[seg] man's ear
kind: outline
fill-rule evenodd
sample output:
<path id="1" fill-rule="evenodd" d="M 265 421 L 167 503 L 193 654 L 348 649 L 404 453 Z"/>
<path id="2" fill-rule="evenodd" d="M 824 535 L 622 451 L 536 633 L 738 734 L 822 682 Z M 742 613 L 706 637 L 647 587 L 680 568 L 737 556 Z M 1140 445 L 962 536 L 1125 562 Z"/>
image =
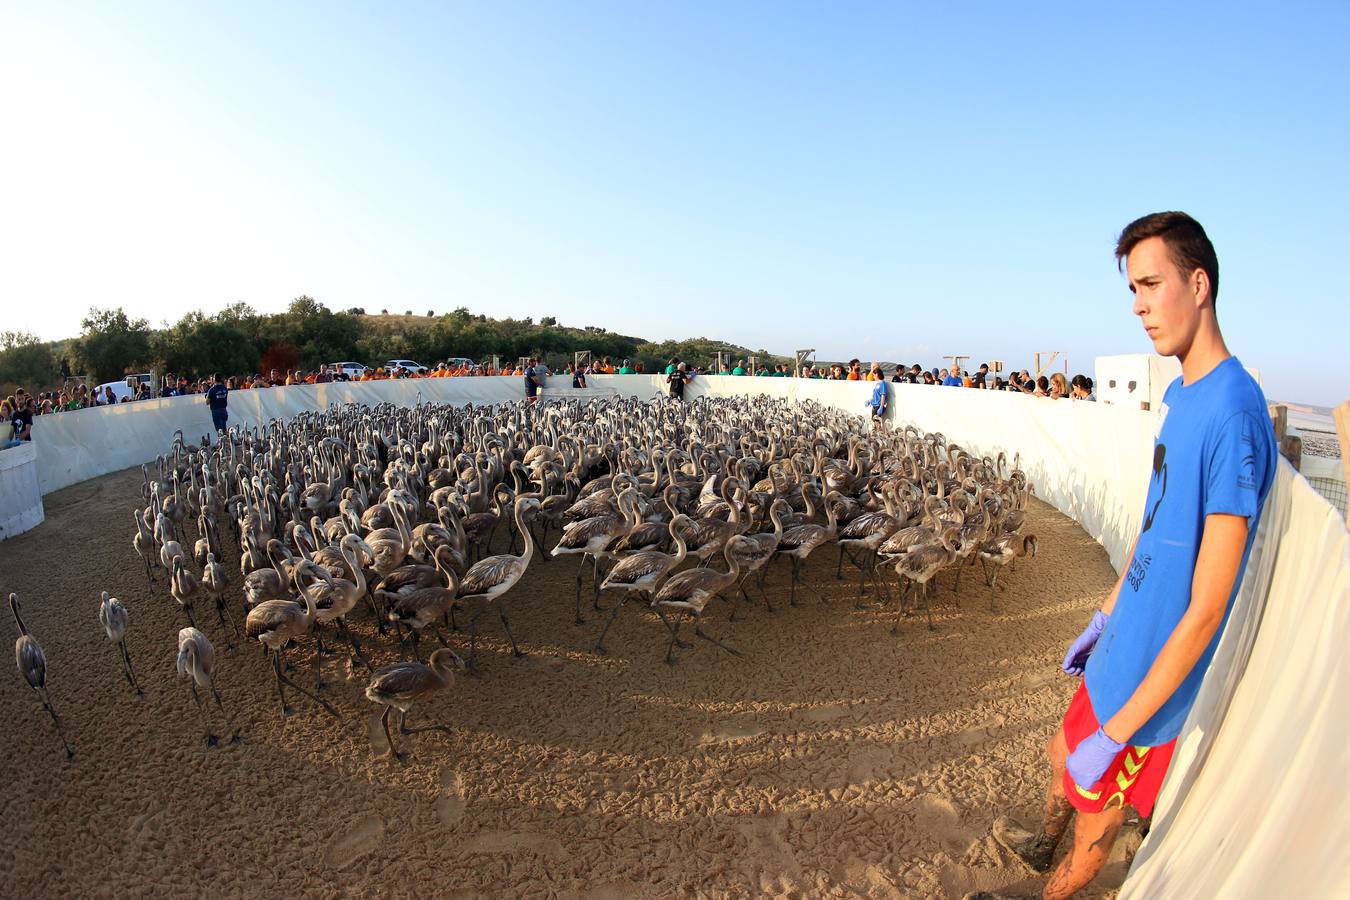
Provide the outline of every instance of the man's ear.
<path id="1" fill-rule="evenodd" d="M 1210 296 L 1210 283 L 1209 276 L 1203 268 L 1198 267 L 1191 272 L 1190 280 L 1194 301 L 1198 309 L 1208 301 Z"/>

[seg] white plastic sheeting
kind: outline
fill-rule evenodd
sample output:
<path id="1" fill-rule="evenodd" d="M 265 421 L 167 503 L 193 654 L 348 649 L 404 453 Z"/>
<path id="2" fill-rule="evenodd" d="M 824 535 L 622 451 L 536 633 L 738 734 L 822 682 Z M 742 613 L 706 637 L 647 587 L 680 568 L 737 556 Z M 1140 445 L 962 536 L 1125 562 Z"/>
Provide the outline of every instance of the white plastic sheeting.
<path id="1" fill-rule="evenodd" d="M 44 510 L 38 482 L 37 453 L 33 442 L 25 442 L 17 446 L 0 451 L 0 540 L 4 540 L 34 528 L 44 520 Z"/>
<path id="2" fill-rule="evenodd" d="M 1350 817 L 1337 780 L 1350 760 L 1350 678 L 1341 641 L 1350 633 L 1350 537 L 1336 512 L 1281 460 L 1234 609 L 1188 721 L 1156 809 L 1153 825 L 1121 893 L 1122 898 L 1321 896 L 1350 897 Z M 939 432 L 977 454 L 1021 453 L 1021 463 L 1041 497 L 1078 521 L 1107 551 L 1118 570 L 1137 530 L 1150 467 L 1157 415 L 1132 409 L 999 393 L 888 383 L 892 424 Z M 201 397 L 185 397 L 40 417 L 34 423 L 43 492 L 155 458 L 178 428 L 192 441 L 210 430 L 210 415 Z M 231 421 L 255 424 L 344 401 L 496 403 L 521 397 L 522 387 L 516 378 L 453 378 L 304 386 L 232 393 Z M 861 415 L 874 384 L 761 377 L 700 376 L 686 387 L 686 397 L 762 394 L 796 400 L 808 399 Z M 594 392 L 614 390 L 646 399 L 666 393 L 664 375 L 591 377 Z M 573 395 L 557 375 L 546 396 Z"/>
<path id="3" fill-rule="evenodd" d="M 1165 897 L 1350 897 L 1350 816 L 1339 781 L 1350 760 L 1350 674 L 1343 643 L 1350 632 L 1350 537 L 1340 517 L 1285 460 L 1280 461 L 1276 484 L 1268 499 L 1237 603 L 1178 745 L 1149 835 L 1120 894 L 1122 899 Z"/>
<path id="4" fill-rule="evenodd" d="M 147 462 L 166 450 L 176 430 L 182 430 L 185 441 L 196 442 L 213 432 L 212 418 L 203 394 L 148 400 L 37 417 L 34 426 L 34 442 L 38 448 L 38 480 L 43 494 L 101 475 Z M 407 406 L 420 402 L 495 404 L 523 398 L 524 388 L 521 378 L 496 376 L 344 382 L 232 391 L 228 401 L 229 425 L 261 426 L 276 418 L 287 419 L 302 412 L 321 410 L 335 403 L 357 402 L 371 405 L 386 402 Z M 543 392 L 544 398 L 569 397 L 584 399 L 614 391 L 613 384 L 632 379 L 633 386 L 624 392 L 651 395 L 650 379 L 634 376 L 602 376 L 591 378 L 588 390 L 572 390 L 568 376 L 554 375 Z"/>

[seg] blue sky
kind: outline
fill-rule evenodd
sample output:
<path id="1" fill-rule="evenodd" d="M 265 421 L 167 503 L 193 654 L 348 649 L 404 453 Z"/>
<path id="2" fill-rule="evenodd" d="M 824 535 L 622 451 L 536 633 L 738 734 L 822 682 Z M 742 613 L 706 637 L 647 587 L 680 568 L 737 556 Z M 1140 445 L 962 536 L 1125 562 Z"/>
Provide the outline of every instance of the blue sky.
<path id="1" fill-rule="evenodd" d="M 1089 371 L 1095 355 L 1149 350 L 1111 255 L 1115 234 L 1136 215 L 1183 208 L 1205 223 L 1221 258 L 1219 316 L 1232 350 L 1262 373 L 1268 396 L 1329 405 L 1350 395 L 1342 361 L 1350 319 L 1343 268 L 1349 236 L 1350 71 L 1343 45 L 1350 21 L 1346 4 L 1148 6 L 1084 11 L 1081 4 L 690 4 L 48 4 L 0 6 L 1 166 L 8 182 L 0 222 L 5 327 L 67 337 L 89 305 L 122 306 L 155 322 L 241 300 L 268 311 L 305 292 L 335 308 L 471 310 L 599 325 L 653 339 L 711 335 L 778 352 L 814 346 L 821 356 L 937 363 L 954 351 L 1028 366 L 1033 350 L 1066 350 L 1072 371 Z"/>

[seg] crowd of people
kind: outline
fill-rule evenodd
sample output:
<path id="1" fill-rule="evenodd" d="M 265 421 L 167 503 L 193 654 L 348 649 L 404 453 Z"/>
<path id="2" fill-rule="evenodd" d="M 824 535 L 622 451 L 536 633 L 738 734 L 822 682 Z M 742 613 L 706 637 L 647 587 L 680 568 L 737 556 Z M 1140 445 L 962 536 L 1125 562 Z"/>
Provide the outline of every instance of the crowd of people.
<path id="1" fill-rule="evenodd" d="M 527 377 L 527 386 L 541 387 L 550 370 L 537 359 L 513 364 L 474 364 L 467 361 L 443 361 L 422 372 L 398 366 L 364 368 L 359 372 L 336 366 L 321 365 L 317 370 L 277 370 L 222 378 L 215 376 L 192 378 L 167 372 L 157 386 L 141 380 L 131 389 L 116 392 L 110 384 L 94 389 L 81 382 L 60 389 L 29 394 L 20 388 L 0 402 L 0 422 L 11 425 L 9 434 L 3 437 L 5 447 L 31 438 L 32 419 L 37 416 L 155 398 L 197 394 L 204 395 L 216 388 L 216 396 L 210 399 L 212 409 L 223 408 L 224 392 L 303 384 L 433 377 L 480 377 L 503 376 Z M 787 363 L 754 364 L 742 359 L 727 365 L 700 366 L 673 357 L 663 371 L 671 396 L 683 396 L 684 386 L 695 377 L 712 374 L 904 383 L 1016 392 L 1055 399 L 1095 400 L 1093 379 L 1080 373 L 1069 380 L 1062 372 L 1034 377 L 1026 369 L 1009 373 L 1006 379 L 983 363 L 973 372 L 953 367 L 924 369 L 920 364 L 898 365 L 888 373 L 880 363 L 870 363 L 865 370 L 857 358 L 844 363 L 807 364 L 794 372 Z M 642 361 L 604 357 L 585 365 L 567 365 L 562 372 L 576 389 L 587 387 L 586 377 L 593 374 L 647 374 Z"/>

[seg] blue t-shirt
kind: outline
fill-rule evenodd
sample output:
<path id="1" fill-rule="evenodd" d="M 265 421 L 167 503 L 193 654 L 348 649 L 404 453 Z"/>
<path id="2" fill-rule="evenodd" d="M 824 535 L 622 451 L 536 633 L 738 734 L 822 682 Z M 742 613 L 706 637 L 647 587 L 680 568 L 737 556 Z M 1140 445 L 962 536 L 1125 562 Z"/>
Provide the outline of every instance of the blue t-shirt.
<path id="1" fill-rule="evenodd" d="M 1223 629 L 1249 555 L 1263 503 L 1275 475 L 1276 455 L 1274 436 L 1262 390 L 1233 356 L 1188 387 L 1178 377 L 1166 390 L 1141 531 L 1130 567 L 1107 625 L 1088 661 L 1084 678 L 1094 714 L 1102 724 L 1115 715 L 1137 689 L 1190 604 L 1193 574 L 1207 515 L 1228 514 L 1247 517 L 1249 530 L 1241 562 L 1219 629 L 1190 672 L 1169 699 L 1127 742 L 1141 746 L 1159 746 L 1176 738 L 1191 707 Z"/>
<path id="2" fill-rule="evenodd" d="M 963 382 L 960 377 L 948 375 L 942 382 L 942 386 L 963 386 Z"/>
<path id="3" fill-rule="evenodd" d="M 870 399 L 867 405 L 876 413 L 879 412 L 887 396 L 887 386 L 885 382 L 877 382 L 874 388 Z"/>
<path id="4" fill-rule="evenodd" d="M 227 407 L 227 398 L 228 390 L 225 385 L 218 382 L 209 387 L 206 392 L 209 408 L 214 409 L 223 409 Z"/>

